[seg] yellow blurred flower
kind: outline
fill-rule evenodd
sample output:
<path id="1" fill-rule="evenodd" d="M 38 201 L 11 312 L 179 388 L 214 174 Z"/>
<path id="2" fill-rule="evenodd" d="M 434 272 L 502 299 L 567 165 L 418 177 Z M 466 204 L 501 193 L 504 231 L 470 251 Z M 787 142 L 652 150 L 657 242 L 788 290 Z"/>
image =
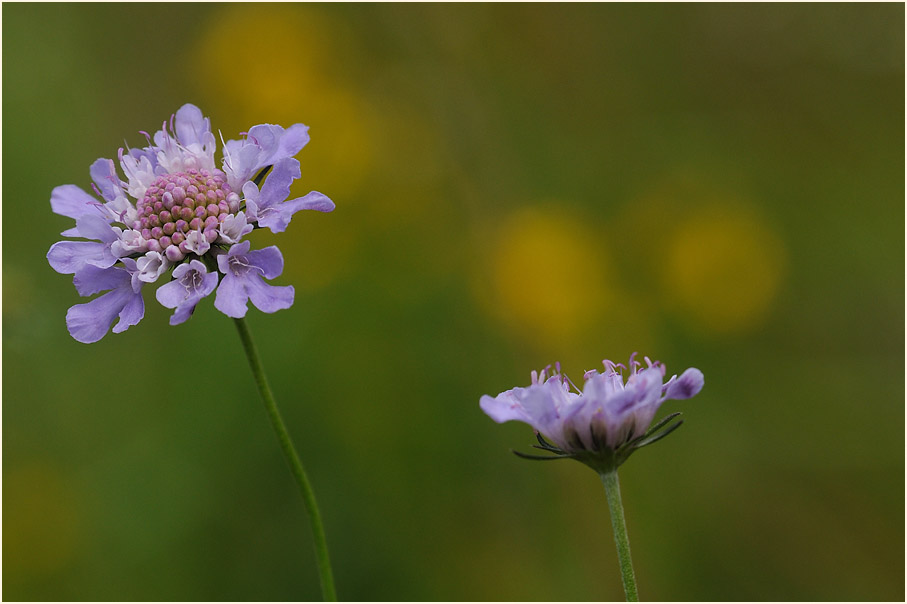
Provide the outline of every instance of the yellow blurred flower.
<path id="1" fill-rule="evenodd" d="M 769 225 L 752 209 L 738 203 L 728 201 L 721 204 L 714 203 L 690 210 L 682 220 L 673 226 L 666 242 L 666 252 L 661 276 L 670 304 L 702 329 L 716 333 L 734 333 L 749 330 L 764 320 L 777 294 L 783 279 L 786 256 L 782 241 Z"/>
<path id="2" fill-rule="evenodd" d="M 478 267 L 487 273 L 477 287 L 476 295 L 486 309 L 507 326 L 524 335 L 531 341 L 551 349 L 559 349 L 578 335 L 582 326 L 601 320 L 611 303 L 612 295 L 608 286 L 611 276 L 605 250 L 588 226 L 562 206 L 553 206 L 523 208 L 506 219 L 497 232 L 491 235 L 486 264 Z"/>

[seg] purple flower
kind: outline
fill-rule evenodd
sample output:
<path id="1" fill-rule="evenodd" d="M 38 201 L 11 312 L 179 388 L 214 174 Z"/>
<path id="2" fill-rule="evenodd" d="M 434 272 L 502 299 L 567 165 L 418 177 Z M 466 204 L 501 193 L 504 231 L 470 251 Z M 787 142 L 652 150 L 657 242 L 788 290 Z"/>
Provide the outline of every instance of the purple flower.
<path id="1" fill-rule="evenodd" d="M 197 260 L 192 260 L 187 264 L 181 264 L 173 272 L 174 280 L 160 287 L 156 292 L 156 298 L 164 307 L 176 309 L 170 320 L 170 325 L 177 325 L 189 319 L 199 301 L 213 292 L 218 284 L 218 273 L 208 273 L 203 263 Z"/>
<path id="2" fill-rule="evenodd" d="M 290 286 L 277 287 L 266 284 L 262 278 L 272 279 L 280 275 L 283 269 L 283 259 L 278 247 L 272 246 L 259 250 L 249 251 L 250 243 L 246 241 L 234 246 L 227 253 L 217 257 L 218 266 L 224 276 L 218 289 L 215 301 L 215 307 L 228 316 L 240 319 L 246 315 L 248 301 L 264 312 L 271 313 L 291 307 L 294 297 L 294 288 Z"/>
<path id="3" fill-rule="evenodd" d="M 105 335 L 116 316 L 121 317 L 113 331 L 119 332 L 138 322 L 144 314 L 141 285 L 153 283 L 172 270 L 174 280 L 158 289 L 156 297 L 164 306 L 176 309 L 170 321 L 175 325 L 189 319 L 198 301 L 219 287 L 215 306 L 230 317 L 244 317 L 248 300 L 266 313 L 290 307 L 293 301 L 293 288 L 267 285 L 262 278 L 272 279 L 282 273 L 283 259 L 276 246 L 250 252 L 250 242 L 241 240 L 255 228 L 267 227 L 276 233 L 285 230 L 294 213 L 305 208 L 327 212 L 334 209 L 333 201 L 316 192 L 288 201 L 290 186 L 301 174 L 298 161 L 293 158 L 309 140 L 307 125 L 296 124 L 288 128 L 267 124 L 252 127 L 243 139 L 224 142 L 221 169 L 214 163 L 217 144 L 209 119 L 192 104 L 182 106 L 153 136 L 143 132 L 148 146 L 119 151 L 117 155 L 124 179 L 119 177 L 114 160 L 100 158 L 89 167 L 95 197 L 75 185 L 63 185 L 52 190 L 51 207 L 55 213 L 75 220 L 75 226 L 64 231 L 63 236 L 82 240 L 55 242 L 46 256 L 54 271 L 71 275 L 81 296 L 111 290 L 93 301 L 70 308 L 66 322 L 75 340 L 92 343 Z M 206 271 L 205 265 L 220 267 L 223 274 Z"/>
<path id="4" fill-rule="evenodd" d="M 641 369 L 633 354 L 628 367 L 605 360 L 603 373 L 593 370 L 586 373 L 581 391 L 557 369 L 549 377 L 547 369 L 538 374 L 532 371 L 532 384 L 528 387 L 517 387 L 493 397 L 486 395 L 479 400 L 482 410 L 498 423 L 513 420 L 521 421 L 533 427 L 540 436 L 540 447 L 556 455 L 540 459 L 575 458 L 598 470 L 617 467 L 635 450 L 659 440 L 678 427 L 682 421 L 667 426 L 679 413 L 672 414 L 650 428 L 653 418 L 663 402 L 670 399 L 686 399 L 696 395 L 704 385 L 703 373 L 693 367 L 664 383 L 665 369 L 661 363 L 645 359 L 648 367 Z"/>

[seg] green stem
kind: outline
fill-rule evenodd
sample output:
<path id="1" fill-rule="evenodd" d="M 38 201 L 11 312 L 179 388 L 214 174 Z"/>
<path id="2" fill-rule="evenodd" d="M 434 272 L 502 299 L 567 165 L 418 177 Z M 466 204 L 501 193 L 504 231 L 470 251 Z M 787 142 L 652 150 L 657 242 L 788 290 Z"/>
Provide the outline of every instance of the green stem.
<path id="1" fill-rule="evenodd" d="M 247 325 L 243 318 L 237 318 L 235 322 L 254 377 L 272 425 L 277 435 L 282 450 L 301 492 L 310 521 L 320 576 L 323 597 L 325 601 L 337 601 L 325 534 L 315 496 L 301 462 L 279 411 L 268 383 L 260 360 Z"/>
<path id="2" fill-rule="evenodd" d="M 632 565 L 629 543 L 620 492 L 617 470 L 615 469 L 610 471 L 601 473 L 601 478 L 605 488 L 608 502 L 623 584 L 627 602 L 639 602 L 634 571 Z"/>

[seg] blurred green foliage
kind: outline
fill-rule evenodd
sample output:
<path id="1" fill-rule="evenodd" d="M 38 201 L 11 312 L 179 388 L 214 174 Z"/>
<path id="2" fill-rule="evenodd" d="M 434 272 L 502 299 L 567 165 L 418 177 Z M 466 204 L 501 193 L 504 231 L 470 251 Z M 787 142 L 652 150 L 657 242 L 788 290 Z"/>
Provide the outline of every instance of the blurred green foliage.
<path id="1" fill-rule="evenodd" d="M 697 365 L 707 377 L 699 397 L 665 409 L 685 411 L 687 426 L 622 467 L 622 487 L 641 596 L 651 600 L 899 600 L 904 594 L 904 279 L 904 5 L 481 5 L 7 4 L 3 5 L 3 597 L 8 600 L 302 600 L 319 598 L 313 552 L 302 506 L 259 401 L 233 326 L 205 300 L 191 321 L 175 328 L 150 294 L 143 323 L 88 347 L 71 340 L 64 326 L 65 309 L 79 301 L 68 277 L 52 272 L 43 256 L 69 221 L 50 212 L 51 188 L 68 182 L 89 188 L 88 165 L 142 139 L 186 101 L 198 104 L 227 139 L 259 122 L 310 124 L 312 140 L 299 156 L 304 174 L 293 193 L 321 190 L 337 202 L 335 213 L 299 215 L 282 237 L 253 236 L 253 246 L 279 243 L 287 263 L 279 283 L 297 286 L 292 310 L 248 316 L 271 380 L 321 501 L 341 599 L 353 600 L 618 600 L 621 588 L 603 490 L 596 476 L 579 464 L 531 464 L 509 454 L 534 440 L 525 424 L 496 425 L 478 410 L 478 397 L 528 383 L 529 371 L 557 360 L 576 378 L 604 358 L 625 359 L 634 349 L 664 361 L 672 373 Z"/>

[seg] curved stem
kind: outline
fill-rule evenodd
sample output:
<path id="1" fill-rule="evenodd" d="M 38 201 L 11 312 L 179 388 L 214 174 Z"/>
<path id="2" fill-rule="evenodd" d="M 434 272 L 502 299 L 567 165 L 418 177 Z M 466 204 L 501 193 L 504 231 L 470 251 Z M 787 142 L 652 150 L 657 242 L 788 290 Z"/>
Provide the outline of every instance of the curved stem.
<path id="1" fill-rule="evenodd" d="M 254 377 L 272 425 L 277 435 L 283 453 L 301 492 L 310 521 L 320 576 L 323 598 L 326 602 L 337 600 L 325 534 L 316 500 L 301 461 L 291 439 L 270 389 L 248 327 L 243 318 L 237 318 L 235 322 Z"/>
<path id="2" fill-rule="evenodd" d="M 601 473 L 601 478 L 605 488 L 608 502 L 613 530 L 625 594 L 627 602 L 635 602 L 639 601 L 634 571 L 632 565 L 629 543 L 620 492 L 617 470 L 615 469 L 608 472 Z"/>

